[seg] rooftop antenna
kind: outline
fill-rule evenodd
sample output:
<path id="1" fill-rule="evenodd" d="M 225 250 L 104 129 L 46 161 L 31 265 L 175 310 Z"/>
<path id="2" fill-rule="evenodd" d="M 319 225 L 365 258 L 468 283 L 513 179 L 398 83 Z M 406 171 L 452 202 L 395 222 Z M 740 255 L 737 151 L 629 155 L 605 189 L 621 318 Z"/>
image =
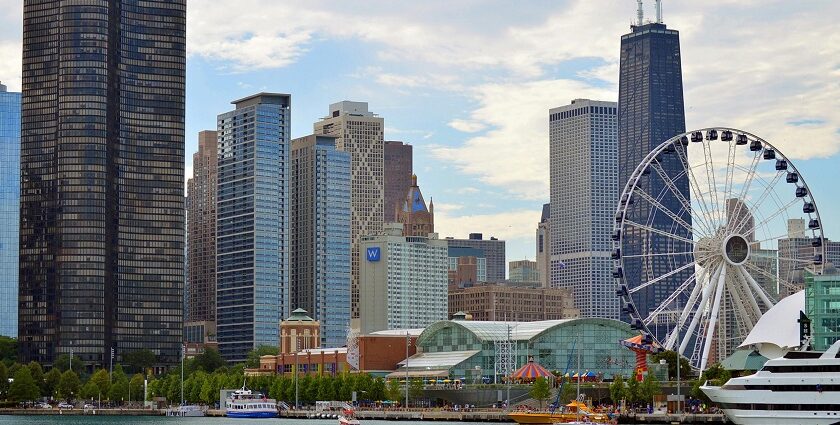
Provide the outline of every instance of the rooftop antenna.
<path id="1" fill-rule="evenodd" d="M 637 0 L 638 7 L 637 10 L 637 25 L 642 27 L 643 23 L 644 16 L 643 5 L 643 0 Z"/>
<path id="2" fill-rule="evenodd" d="M 662 24 L 662 11 L 661 0 L 656 0 L 655 2 L 656 16 L 656 23 Z"/>

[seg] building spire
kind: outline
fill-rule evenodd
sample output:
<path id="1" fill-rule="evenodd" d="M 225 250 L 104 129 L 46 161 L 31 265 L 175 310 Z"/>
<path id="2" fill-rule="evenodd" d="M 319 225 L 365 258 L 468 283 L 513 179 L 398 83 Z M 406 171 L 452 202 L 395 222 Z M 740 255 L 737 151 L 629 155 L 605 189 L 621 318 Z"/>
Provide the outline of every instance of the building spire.
<path id="1" fill-rule="evenodd" d="M 643 0 L 637 0 L 637 25 L 642 27 L 643 23 L 644 15 L 643 4 Z"/>

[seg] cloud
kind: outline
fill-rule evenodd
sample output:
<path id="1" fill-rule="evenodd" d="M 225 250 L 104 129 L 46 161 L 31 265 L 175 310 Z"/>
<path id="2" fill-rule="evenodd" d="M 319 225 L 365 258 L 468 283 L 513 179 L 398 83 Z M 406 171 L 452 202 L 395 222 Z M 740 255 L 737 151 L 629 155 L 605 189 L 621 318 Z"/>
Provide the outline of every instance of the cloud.
<path id="1" fill-rule="evenodd" d="M 449 126 L 459 131 L 469 133 L 473 133 L 478 132 L 483 130 L 487 127 L 480 122 L 476 121 L 458 119 L 454 119 L 448 123 Z"/>
<path id="2" fill-rule="evenodd" d="M 460 209 L 438 211 L 439 205 L 435 204 L 435 230 L 443 237 L 467 238 L 470 232 L 481 232 L 488 238 L 492 236 L 504 240 L 526 239 L 531 240 L 539 220 L 539 211 L 527 210 L 518 210 L 484 214 L 454 215 L 453 213 Z"/>

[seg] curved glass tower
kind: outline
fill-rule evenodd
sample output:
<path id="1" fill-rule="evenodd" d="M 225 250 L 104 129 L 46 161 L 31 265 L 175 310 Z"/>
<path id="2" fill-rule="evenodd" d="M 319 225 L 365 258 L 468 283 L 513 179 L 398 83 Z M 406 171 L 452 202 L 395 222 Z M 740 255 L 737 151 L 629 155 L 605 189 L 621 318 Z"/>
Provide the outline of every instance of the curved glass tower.
<path id="1" fill-rule="evenodd" d="M 24 3 L 21 181 L 20 292 L 19 305 L 20 358 L 50 364 L 59 354 L 72 352 L 88 364 L 108 364 L 112 347 L 118 360 L 128 352 L 145 348 L 154 352 L 160 365 L 179 361 L 182 335 L 184 232 L 184 115 L 186 0 L 135 1 L 129 0 L 31 0 Z"/>

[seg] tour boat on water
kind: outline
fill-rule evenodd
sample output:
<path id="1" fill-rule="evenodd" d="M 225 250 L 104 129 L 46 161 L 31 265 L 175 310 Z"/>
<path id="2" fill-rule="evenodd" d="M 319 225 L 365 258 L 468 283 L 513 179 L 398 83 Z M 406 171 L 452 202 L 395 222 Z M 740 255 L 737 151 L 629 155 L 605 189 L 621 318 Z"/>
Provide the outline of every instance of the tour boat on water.
<path id="1" fill-rule="evenodd" d="M 226 405 L 226 416 L 233 418 L 274 418 L 278 416 L 276 400 L 267 398 L 263 394 L 246 389 L 244 385 L 241 389 L 234 391 L 227 400 Z"/>
<path id="2" fill-rule="evenodd" d="M 355 413 L 353 409 L 344 408 L 341 414 L 338 418 L 339 425 L 360 425 L 360 421 L 355 418 Z"/>
<path id="3" fill-rule="evenodd" d="M 806 351 L 790 351 L 780 358 L 768 360 L 762 369 L 752 375 L 730 379 L 722 386 L 700 386 L 701 390 L 724 411 L 728 418 L 735 424 L 758 424 L 763 425 L 802 424 L 827 425 L 840 423 L 840 341 L 836 341 L 826 352 Z"/>

